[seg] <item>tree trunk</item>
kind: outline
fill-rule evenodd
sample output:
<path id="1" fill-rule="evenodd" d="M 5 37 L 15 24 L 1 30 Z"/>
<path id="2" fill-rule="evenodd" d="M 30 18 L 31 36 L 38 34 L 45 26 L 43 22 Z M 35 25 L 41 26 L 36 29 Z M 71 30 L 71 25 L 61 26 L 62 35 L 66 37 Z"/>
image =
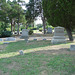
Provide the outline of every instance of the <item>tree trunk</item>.
<path id="1" fill-rule="evenodd" d="M 42 17 L 43 25 L 44 34 L 46 34 L 46 29 L 45 31 L 46 27 L 46 22 L 45 17 Z"/>
<path id="2" fill-rule="evenodd" d="M 66 28 L 67 33 L 70 41 L 73 41 L 73 36 L 72 35 L 71 28 Z"/>
<path id="3" fill-rule="evenodd" d="M 18 32 L 17 30 L 19 36 L 19 22 L 18 24 Z"/>
<path id="4" fill-rule="evenodd" d="M 18 32 L 17 30 L 19 36 L 19 16 L 18 18 Z"/>
<path id="5" fill-rule="evenodd" d="M 27 22 L 26 26 L 26 30 L 27 29 L 29 24 Z"/>
<path id="6" fill-rule="evenodd" d="M 13 29 L 12 24 L 12 20 L 11 23 L 11 32 L 13 31 L 12 27 Z"/>
<path id="7" fill-rule="evenodd" d="M 15 21 L 14 23 L 14 34 L 15 32 Z"/>

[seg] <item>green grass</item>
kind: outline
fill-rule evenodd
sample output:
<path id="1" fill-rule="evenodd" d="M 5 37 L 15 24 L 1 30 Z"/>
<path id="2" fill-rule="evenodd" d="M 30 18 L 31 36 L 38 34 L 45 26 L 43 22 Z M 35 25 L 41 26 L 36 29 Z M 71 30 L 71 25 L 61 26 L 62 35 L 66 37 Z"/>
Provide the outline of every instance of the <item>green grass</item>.
<path id="1" fill-rule="evenodd" d="M 36 48 L 48 46 L 50 45 L 50 41 L 31 41 L 28 43 L 27 43 L 24 41 L 17 41 L 19 42 L 14 42 L 9 44 L 6 48 L 6 49 L 7 50 L 2 53 L 7 52 L 15 52 L 20 50 L 24 50 Z"/>
<path id="2" fill-rule="evenodd" d="M 52 45 L 50 41 L 51 40 L 43 40 L 39 41 L 29 41 L 29 43 L 26 43 L 26 41 L 21 41 L 15 42 L 11 42 L 6 48 L 3 52 L 4 53 L 12 52 L 16 52 L 20 50 L 26 50 L 31 49 L 31 50 L 35 48 L 46 47 L 47 46 L 51 46 Z M 65 44 L 54 44 L 57 45 L 61 45 L 65 46 Z M 69 43 L 65 43 L 67 44 L 71 44 L 73 42 L 67 42 Z"/>
<path id="3" fill-rule="evenodd" d="M 75 55 L 69 54 L 55 54 L 57 55 L 47 54 L 50 52 L 46 53 L 43 53 L 41 49 L 47 50 L 48 46 L 50 48 L 51 45 L 53 46 L 54 45 L 50 44 L 50 43 L 49 39 L 47 42 L 47 40 L 45 41 L 31 41 L 28 43 L 24 42 L 26 41 L 21 41 L 15 42 L 8 44 L 8 46 L 2 51 L 4 52 L 0 52 L 0 75 L 75 75 Z M 28 51 L 32 51 L 30 52 L 25 52 L 25 54 L 24 55 L 20 55 L 16 53 L 20 50 Z M 66 44 L 59 44 L 54 46 L 59 46 L 65 47 L 70 45 L 70 43 Z M 36 53 L 35 51 L 36 49 Z M 69 50 L 68 52 L 70 52 Z"/>
<path id="4" fill-rule="evenodd" d="M 4 42 L 0 42 L 0 45 L 4 44 L 2 43 Z"/>
<path id="5" fill-rule="evenodd" d="M 26 54 L 22 56 L 19 55 L 14 57 L 0 59 L 0 72 L 2 72 L 1 75 L 6 75 L 8 73 L 10 75 L 70 75 L 75 74 L 75 57 L 74 56 L 66 55 L 53 55 L 55 56 L 43 54 L 31 53 L 27 53 L 29 54 Z"/>

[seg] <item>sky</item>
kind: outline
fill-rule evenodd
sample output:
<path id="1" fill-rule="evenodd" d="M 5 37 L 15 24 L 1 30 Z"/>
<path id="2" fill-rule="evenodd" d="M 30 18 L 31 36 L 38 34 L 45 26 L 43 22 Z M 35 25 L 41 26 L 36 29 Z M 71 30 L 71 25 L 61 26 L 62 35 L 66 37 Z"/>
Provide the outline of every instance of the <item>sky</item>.
<path id="1" fill-rule="evenodd" d="M 30 1 L 28 0 L 23 0 L 27 3 Z M 9 0 L 12 1 L 14 0 Z M 6 1 L 7 1 L 8 0 L 6 0 Z"/>

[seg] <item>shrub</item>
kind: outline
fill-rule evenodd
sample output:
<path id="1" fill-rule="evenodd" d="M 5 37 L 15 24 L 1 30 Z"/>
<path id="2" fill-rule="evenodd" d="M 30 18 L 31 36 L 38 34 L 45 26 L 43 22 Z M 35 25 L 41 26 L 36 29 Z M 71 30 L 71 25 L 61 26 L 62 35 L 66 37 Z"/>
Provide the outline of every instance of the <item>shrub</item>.
<path id="1" fill-rule="evenodd" d="M 11 31 L 11 29 L 10 28 L 6 28 L 7 31 Z"/>
<path id="2" fill-rule="evenodd" d="M 34 30 L 29 30 L 29 35 L 32 35 L 33 31 Z"/>
<path id="3" fill-rule="evenodd" d="M 12 35 L 11 31 L 3 31 L 1 34 L 2 37 L 10 37 Z"/>
<path id="4" fill-rule="evenodd" d="M 39 31 L 42 32 L 42 28 L 39 28 Z"/>

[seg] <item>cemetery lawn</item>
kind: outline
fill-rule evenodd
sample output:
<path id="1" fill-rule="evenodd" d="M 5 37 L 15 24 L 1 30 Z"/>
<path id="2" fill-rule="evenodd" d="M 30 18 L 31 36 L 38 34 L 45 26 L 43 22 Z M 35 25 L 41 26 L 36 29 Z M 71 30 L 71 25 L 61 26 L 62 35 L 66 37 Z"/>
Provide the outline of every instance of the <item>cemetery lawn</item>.
<path id="1" fill-rule="evenodd" d="M 54 45 L 50 44 L 50 43 L 49 39 L 47 42 L 47 40 L 45 41 L 31 41 L 28 43 L 24 42 L 26 41 L 22 41 L 14 42 L 7 45 L 9 46 L 5 46 L 7 47 L 1 51 L 0 52 L 0 75 L 75 75 L 75 51 L 71 51 L 69 50 L 70 44 L 75 44 L 75 43 L 71 43 L 63 44 Z M 19 50 L 23 50 L 24 51 L 24 55 L 19 55 Z"/>

